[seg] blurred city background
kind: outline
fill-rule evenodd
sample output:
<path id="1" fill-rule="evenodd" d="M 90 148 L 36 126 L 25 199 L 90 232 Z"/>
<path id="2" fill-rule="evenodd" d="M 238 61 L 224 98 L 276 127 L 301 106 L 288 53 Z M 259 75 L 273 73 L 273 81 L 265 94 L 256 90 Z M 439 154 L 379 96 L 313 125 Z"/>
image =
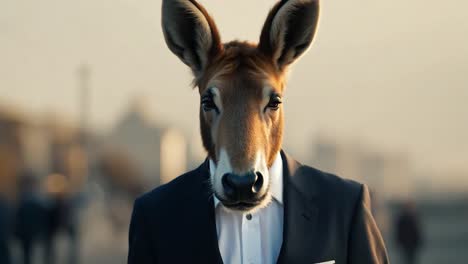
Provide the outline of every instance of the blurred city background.
<path id="1" fill-rule="evenodd" d="M 166 48 L 160 27 L 160 0 L 102 0 L 58 1 L 0 0 L 0 263 L 9 250 L 12 263 L 23 263 L 24 252 L 30 252 L 32 263 L 110 263 L 126 263 L 128 226 L 133 202 L 138 195 L 168 181 L 201 163 L 206 155 L 201 145 L 198 124 L 198 91 L 190 89 L 191 72 Z M 367 183 L 372 189 L 373 211 L 387 243 L 392 263 L 403 263 L 403 248 L 420 253 L 420 263 L 462 263 L 468 259 L 468 55 L 468 2 L 459 0 L 362 1 L 322 1 L 322 14 L 317 38 L 309 52 L 293 68 L 285 98 L 286 124 L 284 149 L 302 163 Z M 275 1 L 269 0 L 203 1 L 213 16 L 225 41 L 238 38 L 256 41 L 268 11 Z"/>

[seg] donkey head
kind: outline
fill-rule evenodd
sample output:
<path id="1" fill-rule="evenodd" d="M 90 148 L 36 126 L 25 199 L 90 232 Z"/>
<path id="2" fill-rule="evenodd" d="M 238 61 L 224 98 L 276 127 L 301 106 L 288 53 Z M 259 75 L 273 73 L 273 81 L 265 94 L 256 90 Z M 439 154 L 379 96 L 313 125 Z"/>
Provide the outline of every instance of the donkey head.
<path id="1" fill-rule="evenodd" d="M 194 75 L 194 85 L 198 88 L 200 95 L 200 123 L 202 140 L 210 159 L 216 164 L 216 168 L 210 180 L 214 194 L 228 209 L 245 211 L 257 209 L 267 205 L 271 198 L 269 191 L 270 181 L 269 170 L 281 148 L 283 129 L 283 113 L 282 100 L 287 68 L 307 50 L 315 34 L 319 10 L 319 0 L 294 0 L 278 2 L 270 12 L 263 27 L 258 45 L 245 42 L 235 41 L 223 44 L 214 21 L 200 4 L 194 0 L 163 0 L 162 11 L 162 23 L 165 39 L 169 49 L 191 68 Z"/>

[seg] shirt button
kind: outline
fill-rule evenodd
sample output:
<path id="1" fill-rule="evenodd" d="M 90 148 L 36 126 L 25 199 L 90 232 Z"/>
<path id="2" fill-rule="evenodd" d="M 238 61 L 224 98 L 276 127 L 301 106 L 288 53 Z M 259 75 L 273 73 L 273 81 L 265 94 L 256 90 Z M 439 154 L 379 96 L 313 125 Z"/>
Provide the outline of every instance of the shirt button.
<path id="1" fill-rule="evenodd" d="M 246 217 L 247 220 L 251 220 L 252 219 L 252 215 L 251 214 L 247 214 Z"/>

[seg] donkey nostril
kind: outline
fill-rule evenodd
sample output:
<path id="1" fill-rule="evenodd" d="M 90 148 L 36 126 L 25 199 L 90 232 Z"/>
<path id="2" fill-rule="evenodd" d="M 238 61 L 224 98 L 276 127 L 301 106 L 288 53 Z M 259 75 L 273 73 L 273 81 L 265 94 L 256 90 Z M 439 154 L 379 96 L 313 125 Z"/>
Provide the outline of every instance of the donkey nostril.
<path id="1" fill-rule="evenodd" d="M 222 179 L 222 183 L 224 190 L 225 194 L 228 196 L 233 196 L 235 193 L 235 188 L 236 188 L 234 184 L 231 179 L 232 175 L 228 173 L 227 173 L 223 175 Z"/>
<path id="2" fill-rule="evenodd" d="M 263 185 L 264 180 L 263 176 L 260 172 L 256 172 L 255 174 L 256 176 L 255 181 L 252 187 L 252 191 L 254 194 L 259 192 L 261 189 Z"/>

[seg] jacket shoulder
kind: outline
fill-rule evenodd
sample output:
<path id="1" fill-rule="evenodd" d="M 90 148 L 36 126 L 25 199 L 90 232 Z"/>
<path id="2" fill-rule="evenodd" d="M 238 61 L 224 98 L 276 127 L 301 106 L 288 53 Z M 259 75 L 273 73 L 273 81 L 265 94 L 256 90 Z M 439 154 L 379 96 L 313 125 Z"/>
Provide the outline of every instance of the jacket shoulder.
<path id="1" fill-rule="evenodd" d="M 329 201 L 335 201 L 342 205 L 347 205 L 354 207 L 357 201 L 361 198 L 364 187 L 365 188 L 363 184 L 359 182 L 341 177 L 331 173 L 325 172 L 309 166 L 301 165 L 296 172 L 301 179 L 299 185 L 308 186 L 304 188 L 315 189 L 320 195 L 320 196 Z"/>

